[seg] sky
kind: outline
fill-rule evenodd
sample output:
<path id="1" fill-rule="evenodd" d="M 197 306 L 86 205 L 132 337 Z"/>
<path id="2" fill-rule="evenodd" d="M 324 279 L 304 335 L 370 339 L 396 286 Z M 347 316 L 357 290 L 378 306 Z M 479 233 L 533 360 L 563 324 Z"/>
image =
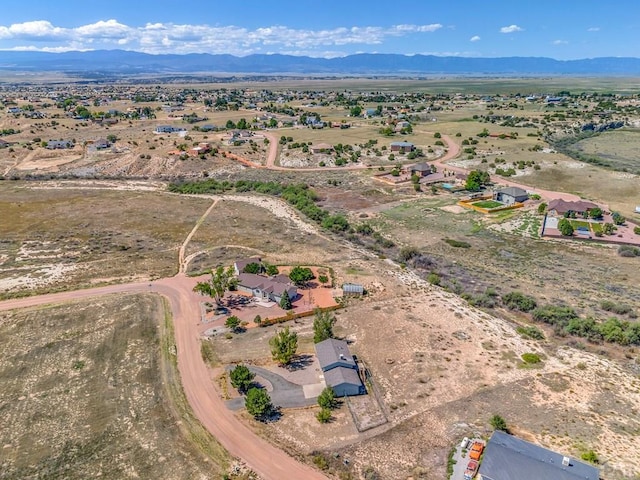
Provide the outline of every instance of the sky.
<path id="1" fill-rule="evenodd" d="M 0 60 L 3 50 L 28 50 L 54 52 L 76 50 L 123 49 L 155 54 L 209 53 L 242 56 L 259 53 L 336 57 L 359 53 L 388 53 L 475 57 L 537 56 L 564 60 L 610 56 L 621 57 L 640 57 L 640 0 L 540 0 L 530 1 L 506 0 L 365 0 L 269 0 L 238 0 L 224 2 L 217 0 L 4 0 L 0 17 Z"/>

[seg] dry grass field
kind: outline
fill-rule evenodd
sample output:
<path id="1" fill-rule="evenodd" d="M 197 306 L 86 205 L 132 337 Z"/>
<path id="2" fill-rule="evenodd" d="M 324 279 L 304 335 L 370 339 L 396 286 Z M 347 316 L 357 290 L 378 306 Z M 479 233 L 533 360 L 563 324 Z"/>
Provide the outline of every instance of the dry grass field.
<path id="1" fill-rule="evenodd" d="M 110 190 L 102 187 L 74 189 L 73 184 L 51 184 L 26 183 L 3 181 L 0 185 L 0 293 L 5 296 L 16 293 L 36 293 L 59 288 L 66 288 L 128 280 L 172 276 L 177 270 L 177 249 L 199 217 L 212 202 L 205 199 L 174 196 L 155 192 L 126 190 L 128 184 L 120 184 L 120 190 Z"/>
<path id="2" fill-rule="evenodd" d="M 0 377 L 3 387 L 0 391 L 2 410 L 0 476 L 3 480 L 33 478 L 146 478 L 198 479 L 219 478 L 229 461 L 216 442 L 194 421 L 181 389 L 174 357 L 171 353 L 172 337 L 171 320 L 166 318 L 165 306 L 159 296 L 120 296 L 96 298 L 92 301 L 3 313 L 0 317 Z"/>

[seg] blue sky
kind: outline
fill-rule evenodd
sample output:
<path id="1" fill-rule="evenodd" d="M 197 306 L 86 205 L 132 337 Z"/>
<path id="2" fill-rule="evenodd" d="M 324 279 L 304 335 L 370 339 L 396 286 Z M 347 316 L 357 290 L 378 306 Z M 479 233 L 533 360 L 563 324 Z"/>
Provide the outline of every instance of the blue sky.
<path id="1" fill-rule="evenodd" d="M 531 2 L 512 0 L 404 0 L 337 1 L 333 0 L 210 1 L 197 0 L 16 0 L 4 2 L 0 19 L 0 50 L 38 50 L 55 52 L 71 50 L 122 49 L 154 53 L 227 53 L 240 56 L 255 53 L 277 53 L 323 57 L 333 57 L 363 52 L 371 53 L 431 54 L 477 57 L 542 56 L 560 59 L 571 59 L 610 56 L 640 57 L 640 0 L 619 0 L 607 2 L 599 0 L 538 0 Z"/>

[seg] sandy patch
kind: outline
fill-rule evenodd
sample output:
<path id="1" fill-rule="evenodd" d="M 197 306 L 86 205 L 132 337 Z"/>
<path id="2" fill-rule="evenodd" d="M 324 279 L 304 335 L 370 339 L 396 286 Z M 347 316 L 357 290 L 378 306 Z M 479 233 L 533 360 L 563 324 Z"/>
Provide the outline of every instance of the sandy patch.
<path id="1" fill-rule="evenodd" d="M 451 213 L 458 214 L 463 213 L 467 210 L 466 209 L 458 205 L 450 205 L 446 206 L 440 207 L 441 210 Z"/>

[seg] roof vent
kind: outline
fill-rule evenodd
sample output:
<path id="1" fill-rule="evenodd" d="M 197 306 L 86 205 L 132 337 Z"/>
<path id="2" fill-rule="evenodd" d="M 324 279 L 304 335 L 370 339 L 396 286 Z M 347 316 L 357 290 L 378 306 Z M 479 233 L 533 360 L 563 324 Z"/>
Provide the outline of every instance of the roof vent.
<path id="1" fill-rule="evenodd" d="M 562 465 L 565 466 L 570 466 L 570 458 L 566 456 L 564 456 L 562 461 Z"/>

